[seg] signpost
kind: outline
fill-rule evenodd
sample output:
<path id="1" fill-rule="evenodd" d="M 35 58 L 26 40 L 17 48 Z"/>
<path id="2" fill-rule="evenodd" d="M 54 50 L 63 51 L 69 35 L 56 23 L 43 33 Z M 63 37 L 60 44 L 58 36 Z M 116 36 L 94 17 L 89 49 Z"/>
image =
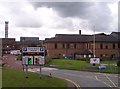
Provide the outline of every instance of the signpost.
<path id="1" fill-rule="evenodd" d="M 26 47 L 22 48 L 22 59 L 23 71 L 24 69 L 24 64 L 26 67 L 26 78 L 28 78 L 28 65 L 40 66 L 40 79 L 41 77 L 41 65 L 42 67 L 45 63 L 45 49 L 41 47 Z"/>

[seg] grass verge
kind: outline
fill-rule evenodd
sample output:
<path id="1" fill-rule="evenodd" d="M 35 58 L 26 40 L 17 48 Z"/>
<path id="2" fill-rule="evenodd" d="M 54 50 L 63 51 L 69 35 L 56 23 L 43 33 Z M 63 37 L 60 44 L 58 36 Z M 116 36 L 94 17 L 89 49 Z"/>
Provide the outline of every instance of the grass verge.
<path id="1" fill-rule="evenodd" d="M 40 79 L 38 74 L 36 73 L 30 73 L 32 72 L 28 73 L 29 78 L 27 80 L 25 77 L 25 72 L 13 69 L 5 68 L 3 68 L 2 73 L 3 80 L 2 81 L 2 85 L 3 89 L 5 87 L 63 87 L 61 88 L 66 89 L 67 86 L 65 81 L 61 79 L 56 78 L 52 78 L 44 76 L 43 75 L 41 79 Z"/>
<path id="2" fill-rule="evenodd" d="M 2 88 L 2 67 L 0 65 L 0 88 Z"/>
<path id="3" fill-rule="evenodd" d="M 58 65 L 60 68 L 65 69 L 76 70 L 80 70 L 84 68 L 86 66 L 91 65 L 85 61 L 74 60 L 64 59 L 56 59 L 52 60 L 49 64 L 52 65 Z"/>
<path id="4" fill-rule="evenodd" d="M 85 61 L 75 60 L 73 60 L 69 59 L 71 60 L 67 59 L 56 59 L 52 60 L 49 64 L 50 65 L 56 65 L 60 68 L 65 69 L 72 70 L 85 71 L 96 72 L 111 73 L 118 73 L 118 67 L 113 65 L 109 65 L 109 63 L 112 64 L 113 62 L 109 61 L 103 61 L 101 62 L 106 64 L 107 62 L 108 65 L 106 65 L 106 69 L 104 70 L 98 70 L 98 68 L 99 64 L 95 65 L 97 66 L 91 66 L 93 65 Z M 114 61 L 114 65 L 116 62 Z"/>

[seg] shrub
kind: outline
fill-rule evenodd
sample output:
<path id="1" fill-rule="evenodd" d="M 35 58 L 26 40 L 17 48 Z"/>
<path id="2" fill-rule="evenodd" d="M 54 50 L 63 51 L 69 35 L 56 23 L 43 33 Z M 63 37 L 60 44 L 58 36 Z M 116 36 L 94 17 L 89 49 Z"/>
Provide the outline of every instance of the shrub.
<path id="1" fill-rule="evenodd" d="M 59 56 L 56 56 L 52 57 L 52 59 L 60 59 L 60 57 Z"/>
<path id="2" fill-rule="evenodd" d="M 22 55 L 18 55 L 17 57 L 17 61 L 22 61 Z"/>
<path id="3" fill-rule="evenodd" d="M 53 59 L 46 58 L 46 64 L 49 64 L 52 60 Z"/>
<path id="4" fill-rule="evenodd" d="M 120 59 L 117 63 L 117 66 L 120 67 Z"/>
<path id="5" fill-rule="evenodd" d="M 86 61 L 86 58 L 80 58 L 80 61 Z"/>

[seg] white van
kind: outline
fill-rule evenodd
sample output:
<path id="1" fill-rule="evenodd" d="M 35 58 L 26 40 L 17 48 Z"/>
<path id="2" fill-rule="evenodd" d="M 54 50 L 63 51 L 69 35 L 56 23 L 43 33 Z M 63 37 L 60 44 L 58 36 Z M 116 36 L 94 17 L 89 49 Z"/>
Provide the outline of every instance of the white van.
<path id="1" fill-rule="evenodd" d="M 10 54 L 15 55 L 20 55 L 21 54 L 20 50 L 12 50 L 11 49 Z"/>

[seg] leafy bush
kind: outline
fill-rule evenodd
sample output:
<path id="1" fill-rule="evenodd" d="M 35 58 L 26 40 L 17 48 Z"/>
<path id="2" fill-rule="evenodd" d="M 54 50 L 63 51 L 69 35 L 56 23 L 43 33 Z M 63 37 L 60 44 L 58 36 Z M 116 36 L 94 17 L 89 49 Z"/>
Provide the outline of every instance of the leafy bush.
<path id="1" fill-rule="evenodd" d="M 46 64 L 49 64 L 52 60 L 53 59 L 47 58 L 46 59 Z"/>
<path id="2" fill-rule="evenodd" d="M 80 61 L 86 61 L 88 59 L 84 58 L 80 58 Z"/>
<path id="3" fill-rule="evenodd" d="M 17 61 L 22 61 L 22 55 L 18 55 L 17 57 Z"/>
<path id="4" fill-rule="evenodd" d="M 60 57 L 59 56 L 55 56 L 50 59 L 60 59 Z"/>
<path id="5" fill-rule="evenodd" d="M 120 59 L 117 63 L 117 66 L 120 67 Z"/>

